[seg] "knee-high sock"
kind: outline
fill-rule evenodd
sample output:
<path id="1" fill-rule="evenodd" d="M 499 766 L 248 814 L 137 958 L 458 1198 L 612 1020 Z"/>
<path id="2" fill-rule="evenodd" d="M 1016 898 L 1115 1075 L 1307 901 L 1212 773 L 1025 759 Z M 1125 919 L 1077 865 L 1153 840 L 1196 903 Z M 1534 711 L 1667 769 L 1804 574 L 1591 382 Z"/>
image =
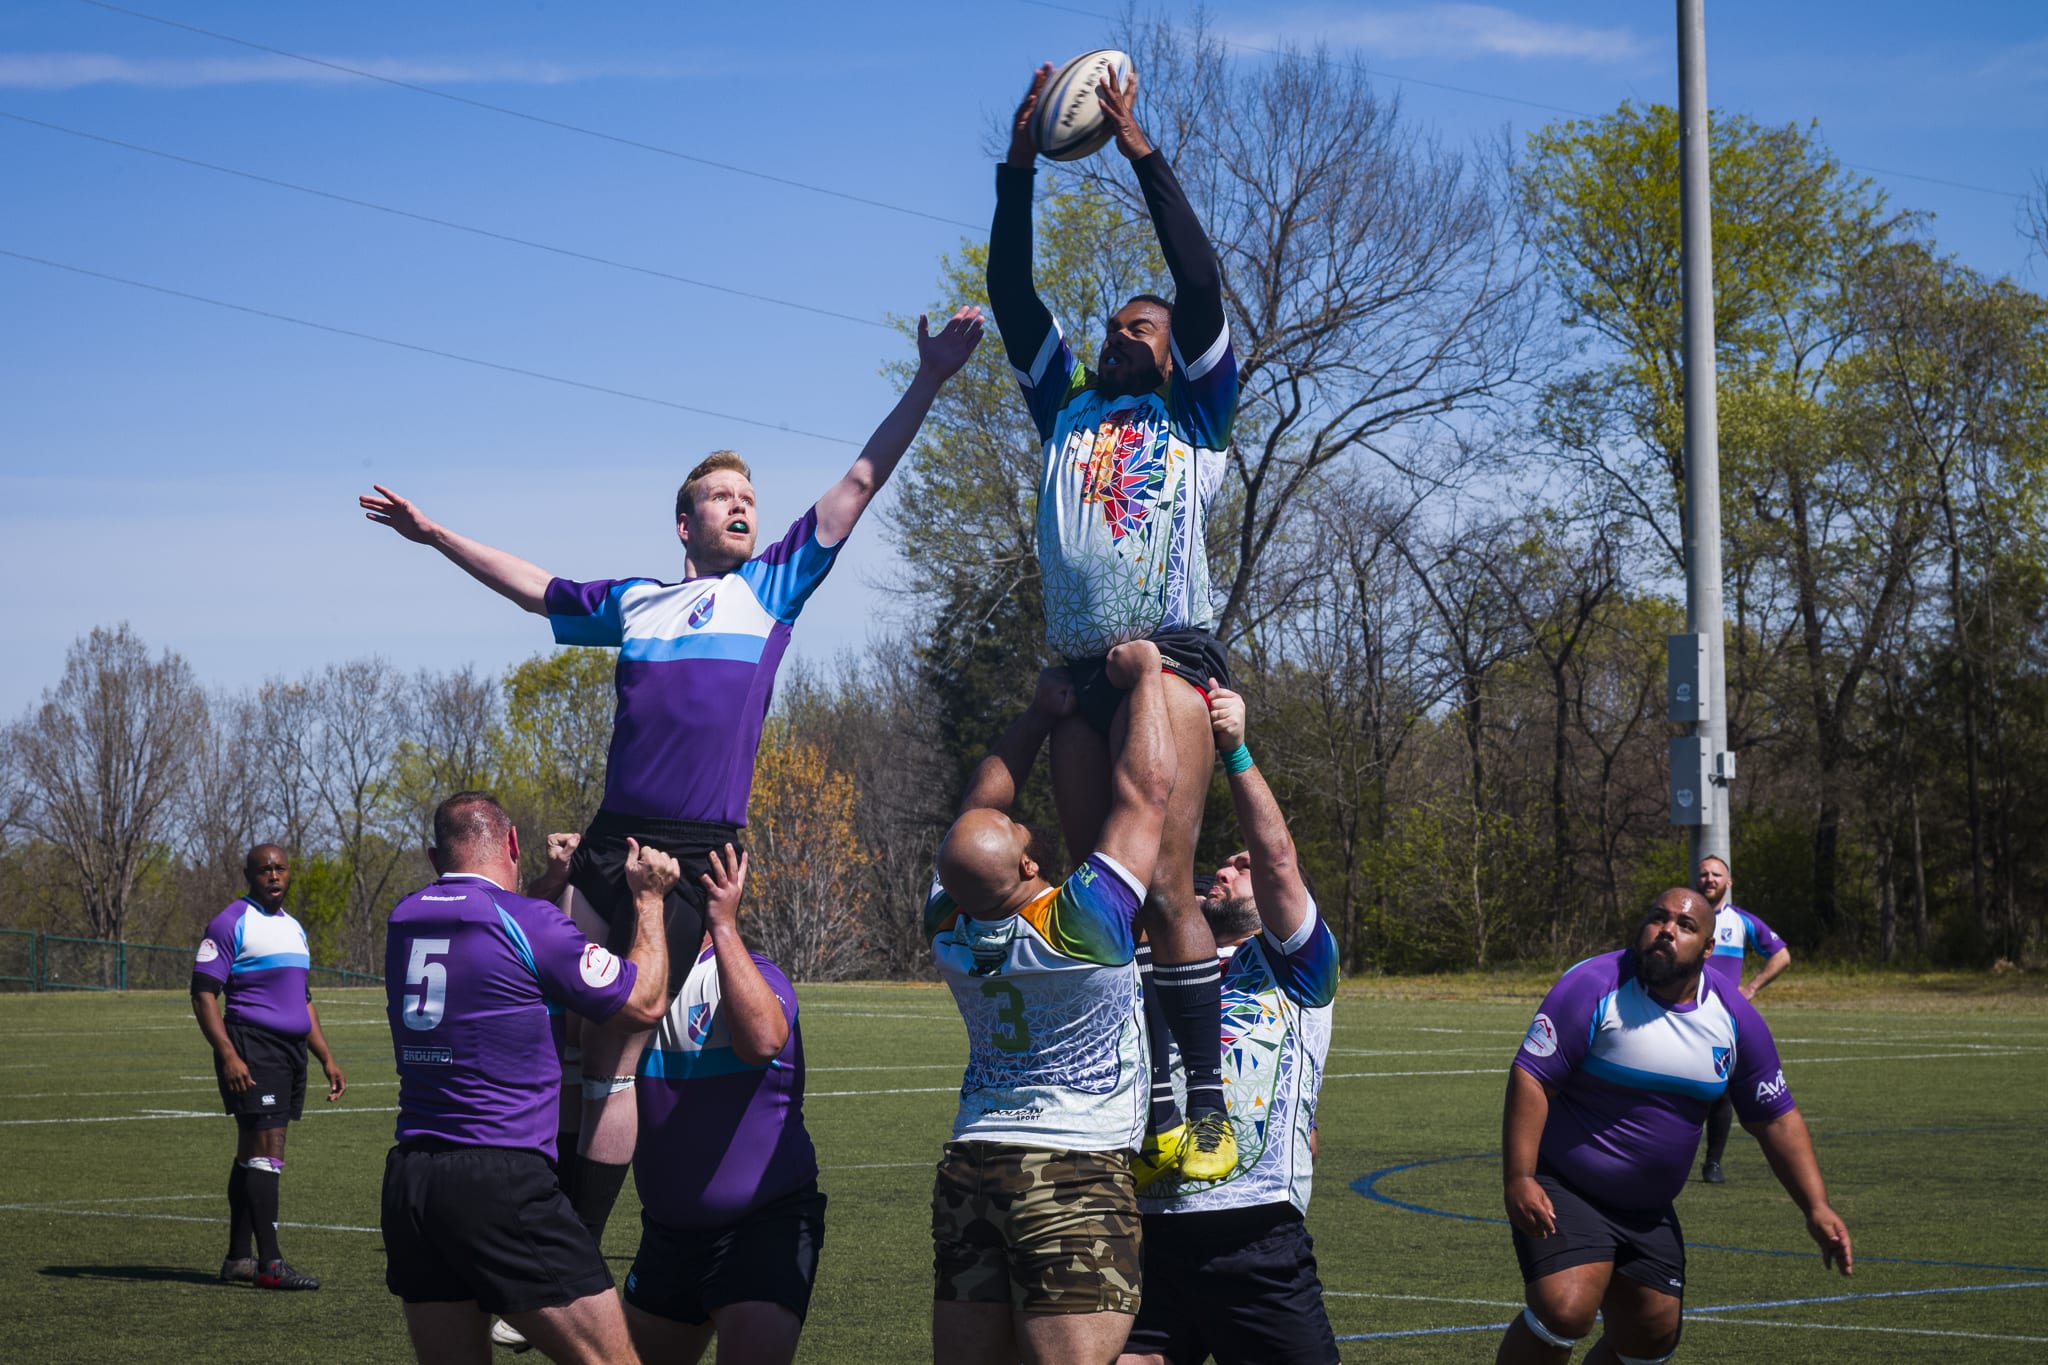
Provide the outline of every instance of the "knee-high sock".
<path id="1" fill-rule="evenodd" d="M 1181 1122 L 1180 1108 L 1174 1094 L 1171 1067 L 1170 1030 L 1156 984 L 1150 946 L 1141 942 L 1136 949 L 1136 960 L 1139 967 L 1151 1073 L 1149 1129 L 1155 1134 L 1169 1131 Z"/>
<path id="2" fill-rule="evenodd" d="M 259 1156 L 249 1158 L 242 1163 L 247 1204 L 255 1238 L 257 1259 L 264 1262 L 281 1259 L 278 1243 L 279 1191 L 282 1161 Z"/>
<path id="3" fill-rule="evenodd" d="M 238 1158 L 231 1166 L 228 1188 L 228 1198 L 230 1214 L 230 1234 L 226 1258 L 231 1260 L 248 1259 L 252 1254 L 252 1220 L 249 1205 L 244 1170 Z"/>
<path id="4" fill-rule="evenodd" d="M 601 1246 L 605 1228 L 630 1168 L 630 1163 L 609 1163 L 596 1161 L 585 1155 L 579 1159 L 576 1174 L 576 1187 L 572 1196 L 572 1205 L 577 1215 Z"/>
<path id="5" fill-rule="evenodd" d="M 1724 1095 L 1710 1111 L 1706 1125 L 1707 1148 L 1704 1160 L 1708 1163 L 1721 1162 L 1730 1136 L 1734 1114 L 1733 1102 Z"/>
<path id="6" fill-rule="evenodd" d="M 1159 1002 L 1173 1041 L 1179 1051 L 1185 1076 L 1186 1110 L 1190 1120 L 1224 1110 L 1221 1057 L 1220 963 L 1212 957 L 1189 963 L 1171 964 L 1154 960 L 1153 977 Z"/>

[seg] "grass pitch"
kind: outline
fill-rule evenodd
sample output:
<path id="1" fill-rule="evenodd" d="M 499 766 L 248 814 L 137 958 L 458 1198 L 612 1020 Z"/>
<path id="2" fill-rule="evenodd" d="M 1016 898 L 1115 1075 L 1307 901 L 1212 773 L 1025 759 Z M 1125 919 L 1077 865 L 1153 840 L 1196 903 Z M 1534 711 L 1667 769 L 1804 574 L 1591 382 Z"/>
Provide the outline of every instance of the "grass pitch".
<path id="1" fill-rule="evenodd" d="M 395 1095 L 381 995 L 329 990 L 320 997 L 324 1025 L 352 1081 L 341 1105 L 319 1103 L 291 1130 L 282 1198 L 286 1255 L 327 1282 L 318 1294 L 272 1295 L 212 1283 L 222 1250 L 232 1125 L 220 1115 L 208 1055 L 182 995 L 0 995 L 0 1317 L 8 1359 L 55 1362 L 207 1357 L 271 1363 L 408 1360 L 397 1303 L 384 1292 L 376 1208 Z M 2048 1000 L 2038 991 L 1805 973 L 1762 1000 L 1859 1257 L 1853 1280 L 1827 1275 L 1753 1142 L 1737 1130 L 1724 1187 L 1689 1186 L 1678 1205 L 1691 1248 L 1685 1358 L 1727 1361 L 2031 1361 L 2048 1358 L 2048 1192 L 2035 1176 L 2048 1123 Z M 1321 1155 L 1311 1220 L 1333 1322 L 1352 1361 L 1488 1361 L 1521 1290 L 1500 1208 L 1496 1147 L 1504 1071 L 1545 978 L 1347 984 L 1341 997 L 1321 1112 Z M 933 986 L 803 987 L 801 1018 L 810 1065 L 808 1112 L 830 1201 L 825 1249 L 802 1358 L 818 1362 L 928 1360 L 930 1167 L 946 1131 L 966 1045 L 947 994 Z M 637 1208 L 629 1185 L 607 1240 L 620 1279 L 637 1238 Z"/>

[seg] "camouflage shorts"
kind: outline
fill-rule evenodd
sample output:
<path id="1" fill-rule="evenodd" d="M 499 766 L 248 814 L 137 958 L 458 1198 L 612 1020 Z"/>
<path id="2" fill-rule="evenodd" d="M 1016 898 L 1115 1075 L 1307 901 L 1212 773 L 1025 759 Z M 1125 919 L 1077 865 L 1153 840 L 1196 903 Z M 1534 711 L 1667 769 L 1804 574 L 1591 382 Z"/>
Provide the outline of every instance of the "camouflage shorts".
<path id="1" fill-rule="evenodd" d="M 1137 1312 L 1140 1302 L 1140 1226 L 1130 1154 L 1058 1151 L 970 1140 L 947 1144 L 937 1170 L 933 1203 L 936 1300 L 944 1302 L 1007 1303 L 1019 1311 L 1047 1313 Z"/>

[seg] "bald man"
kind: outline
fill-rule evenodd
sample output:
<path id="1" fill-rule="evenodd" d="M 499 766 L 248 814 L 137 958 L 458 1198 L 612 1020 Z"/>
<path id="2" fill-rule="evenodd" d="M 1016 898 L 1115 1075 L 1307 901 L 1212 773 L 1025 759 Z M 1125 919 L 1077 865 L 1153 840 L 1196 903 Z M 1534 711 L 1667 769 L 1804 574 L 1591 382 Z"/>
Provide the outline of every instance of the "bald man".
<path id="1" fill-rule="evenodd" d="M 286 850 L 272 843 L 250 849 L 243 868 L 248 891 L 210 920 L 195 956 L 190 988 L 193 1013 L 215 1056 L 215 1069 L 225 1109 L 238 1123 L 237 1149 L 229 1180 L 230 1242 L 218 1277 L 224 1283 L 248 1283 L 271 1290 L 318 1290 L 320 1281 L 284 1262 L 277 1243 L 279 1192 L 288 1124 L 302 1116 L 309 1049 L 324 1067 L 330 1103 L 342 1097 L 347 1083 L 321 1031 L 308 986 L 309 946 L 303 926 L 282 906 L 292 876 Z"/>
<path id="2" fill-rule="evenodd" d="M 1130 691 L 1128 738 L 1114 768 L 1110 811 L 1095 849 L 1061 884 L 1048 880 L 1042 843 L 1009 813 L 1050 731 L 1077 707 L 1071 678 L 1057 669 L 1042 675 L 1034 701 L 981 762 L 941 847 L 925 923 L 937 962 L 966 1023 L 971 1053 L 953 1131 L 938 1167 L 933 1205 L 935 1256 L 934 1359 L 971 1365 L 1028 1359 L 1107 1363 L 1116 1359 L 1139 1305 L 1139 1223 L 1131 1156 L 1143 1137 L 1149 1089 L 1132 927 L 1160 855 L 1161 834 L 1176 769 L 1159 649 L 1139 640 L 1112 649 L 1105 663 L 1113 685 Z"/>
<path id="3" fill-rule="evenodd" d="M 1546 995 L 1510 1068 L 1503 1132 L 1504 1199 L 1525 1283 L 1525 1312 L 1511 1324 L 1497 1352 L 1498 1365 L 1564 1365 L 1598 1318 L 1605 1330 L 1586 1365 L 1657 1365 L 1677 1350 L 1687 1259 L 1673 1200 L 1686 1183 L 1706 1112 L 1725 1093 L 1803 1215 L 1825 1265 L 1851 1273 L 1850 1233 L 1829 1205 L 1807 1126 L 1791 1095 L 1770 1031 L 1748 1000 L 1704 970 L 1714 930 L 1714 910 L 1697 891 L 1673 887 L 1646 909 L 1632 947 L 1586 959 L 1566 972 Z"/>

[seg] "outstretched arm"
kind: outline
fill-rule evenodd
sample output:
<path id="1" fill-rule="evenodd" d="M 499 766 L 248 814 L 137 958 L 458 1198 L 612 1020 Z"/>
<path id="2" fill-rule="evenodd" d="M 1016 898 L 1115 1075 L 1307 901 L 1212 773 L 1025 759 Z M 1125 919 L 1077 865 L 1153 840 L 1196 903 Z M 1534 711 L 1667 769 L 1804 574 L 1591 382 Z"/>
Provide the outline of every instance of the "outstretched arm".
<path id="1" fill-rule="evenodd" d="M 1243 769 L 1230 771 L 1229 782 L 1239 825 L 1246 839 L 1255 899 L 1267 931 L 1283 942 L 1293 939 L 1308 914 L 1310 896 L 1300 873 L 1295 846 L 1276 799 L 1246 751 Z M 1230 768 L 1232 755 L 1245 748 L 1246 710 L 1242 696 L 1209 679 L 1209 706 L 1217 747 Z"/>
<path id="2" fill-rule="evenodd" d="M 961 368 L 983 338 L 983 315 L 978 307 L 962 307 L 936 335 L 929 331 L 927 317 L 920 316 L 918 326 L 919 367 L 905 393 L 868 441 L 848 473 L 816 503 L 818 544 L 828 547 L 842 543 L 892 473 L 916 435 L 944 383 Z"/>
<path id="3" fill-rule="evenodd" d="M 735 1054 L 748 1066 L 764 1066 L 780 1054 L 790 1035 L 789 1017 L 775 991 L 753 959 L 737 927 L 738 908 L 748 868 L 748 855 L 727 844 L 723 856 L 715 849 L 709 855 L 711 871 L 700 878 L 707 891 L 705 921 L 712 940 L 720 986 L 719 1010 L 724 1013 Z"/>
<path id="4" fill-rule="evenodd" d="M 1063 669 L 1051 668 L 1041 671 L 1032 703 L 1016 718 L 976 768 L 956 812 L 962 815 L 972 810 L 989 809 L 1009 812 L 1055 722 L 1075 712 L 1076 700 L 1070 676 Z"/>
<path id="5" fill-rule="evenodd" d="M 476 579 L 530 612 L 546 615 L 545 592 L 553 576 L 537 566 L 514 555 L 463 536 L 429 519 L 416 505 L 382 485 L 373 485 L 376 494 L 358 497 L 368 519 L 391 527 L 408 540 L 432 546 Z"/>
<path id="6" fill-rule="evenodd" d="M 1053 328 L 1053 317 L 1035 292 L 1032 274 L 1032 192 L 1037 151 L 1030 130 L 1031 116 L 1054 69 L 1050 63 L 1040 66 L 1014 116 L 1009 152 L 997 171 L 997 203 L 989 241 L 986 274 L 987 295 L 1011 363 L 1028 374 Z"/>
<path id="7" fill-rule="evenodd" d="M 1743 1125 L 1759 1142 L 1777 1178 L 1806 1217 L 1808 1233 L 1821 1249 L 1824 1267 L 1836 1267 L 1844 1277 L 1852 1274 L 1853 1256 L 1850 1236 L 1840 1216 L 1829 1206 L 1808 1128 L 1796 1106 L 1765 1122 Z"/>
<path id="8" fill-rule="evenodd" d="M 1135 118 L 1135 102 L 1139 84 L 1138 72 L 1130 71 L 1121 90 L 1108 80 L 1098 87 L 1102 109 L 1114 127 L 1117 147 L 1130 160 L 1153 221 L 1161 251 L 1175 285 L 1172 337 L 1180 353 L 1177 363 L 1186 368 L 1198 365 L 1225 333 L 1221 265 L 1202 225 L 1191 208 L 1166 158 L 1151 145 Z"/>

